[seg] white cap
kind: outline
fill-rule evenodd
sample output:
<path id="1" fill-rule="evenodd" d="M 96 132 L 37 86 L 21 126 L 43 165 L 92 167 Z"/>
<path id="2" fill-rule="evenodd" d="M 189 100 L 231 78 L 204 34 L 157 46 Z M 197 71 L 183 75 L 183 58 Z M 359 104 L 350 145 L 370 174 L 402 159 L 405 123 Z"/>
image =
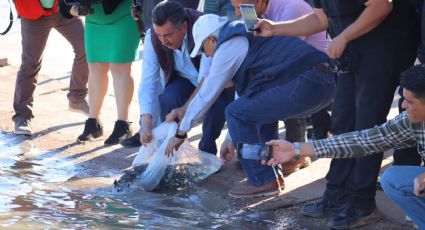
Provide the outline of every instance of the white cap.
<path id="1" fill-rule="evenodd" d="M 217 15 L 213 14 L 207 14 L 198 18 L 194 25 L 193 26 L 193 34 L 195 46 L 190 55 L 192 58 L 198 55 L 199 53 L 200 47 L 202 46 L 202 42 L 210 35 L 223 26 L 228 21 L 228 17 L 221 17 Z"/>

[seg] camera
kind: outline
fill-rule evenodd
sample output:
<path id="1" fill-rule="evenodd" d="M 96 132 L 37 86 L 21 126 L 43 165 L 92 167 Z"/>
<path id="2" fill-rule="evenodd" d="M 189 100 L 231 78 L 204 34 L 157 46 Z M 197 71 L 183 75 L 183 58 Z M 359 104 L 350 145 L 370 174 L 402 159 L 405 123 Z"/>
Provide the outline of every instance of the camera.
<path id="1" fill-rule="evenodd" d="M 135 21 L 136 20 L 140 20 L 142 19 L 143 11 L 143 0 L 131 0 L 131 13 Z"/>
<path id="2" fill-rule="evenodd" d="M 240 143 L 238 144 L 237 145 L 237 154 L 239 159 L 261 160 L 270 160 L 272 156 L 272 146 L 267 145 L 263 144 L 244 144 Z"/>
<path id="3" fill-rule="evenodd" d="M 94 9 L 92 7 L 91 9 L 91 4 L 94 3 L 100 2 L 99 0 L 95 1 L 91 0 L 64 0 L 65 4 L 71 6 L 75 5 L 79 16 L 86 16 L 94 13 Z"/>

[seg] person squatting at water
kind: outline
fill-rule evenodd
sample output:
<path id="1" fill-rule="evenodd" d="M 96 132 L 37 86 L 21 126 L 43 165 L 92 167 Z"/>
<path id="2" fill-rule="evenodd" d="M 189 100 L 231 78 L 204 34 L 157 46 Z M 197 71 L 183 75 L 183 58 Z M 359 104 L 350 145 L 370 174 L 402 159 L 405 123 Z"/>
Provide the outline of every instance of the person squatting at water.
<path id="1" fill-rule="evenodd" d="M 174 109 L 180 109 L 185 107 L 189 98 L 194 94 L 202 83 L 202 80 L 210 64 L 211 59 L 204 55 L 191 58 L 189 54 L 195 45 L 193 40 L 192 31 L 193 24 L 203 13 L 188 8 L 184 8 L 180 3 L 173 1 L 165 1 L 159 3 L 153 10 L 152 15 L 153 27 L 147 31 L 145 41 L 143 55 L 142 77 L 139 88 L 139 99 L 141 114 L 141 124 L 140 137 L 143 144 L 151 142 L 152 138 L 152 128 L 160 121 L 165 121 L 165 116 Z M 203 151 L 214 154 L 217 152 L 215 140 L 218 138 L 225 123 L 224 110 L 226 106 L 233 98 L 233 91 L 229 90 L 230 92 L 224 92 L 219 95 L 217 100 L 209 110 L 203 121 L 202 132 L 202 137 L 198 147 Z"/>
<path id="2" fill-rule="evenodd" d="M 342 69 L 337 73 L 337 86 L 332 108 L 332 134 L 337 134 L 369 128 L 384 123 L 392 104 L 395 91 L 399 83 L 400 73 L 414 64 L 419 37 L 418 20 L 415 10 L 407 0 L 370 0 L 366 2 L 354 0 L 314 0 L 314 12 L 306 16 L 295 20 L 277 23 L 265 20 L 259 20 L 256 28 L 261 30 L 254 35 L 265 36 L 277 35 L 290 36 L 307 35 L 328 30 L 332 40 L 329 46 L 328 55 L 332 58 L 340 59 Z M 376 183 L 383 156 L 383 152 L 359 158 L 347 159 L 332 159 L 329 170 L 326 176 L 326 189 L 321 199 L 305 205 L 302 211 L 303 215 L 315 218 L 329 216 L 335 216 L 329 223 L 330 227 L 336 229 L 346 229 L 374 223 L 383 217 L 376 209 Z"/>
<path id="3" fill-rule="evenodd" d="M 111 134 L 105 141 L 105 145 L 109 145 L 118 144 L 120 140 L 131 135 L 128 118 L 130 103 L 133 95 L 134 85 L 133 79 L 131 75 L 131 63 L 137 59 L 140 36 L 137 26 L 131 15 L 130 8 L 130 0 L 83 0 L 71 1 L 79 4 L 70 6 L 61 0 L 61 13 L 68 18 L 76 17 L 80 14 L 88 15 L 85 18 L 85 39 L 87 58 L 89 65 L 89 81 L 88 85 L 89 89 L 89 117 L 86 121 L 82 134 L 78 136 L 77 141 L 86 141 L 103 136 L 103 127 L 100 121 L 100 112 L 108 87 L 108 72 L 111 71 L 113 81 L 117 111 L 117 120 L 114 125 L 114 128 Z"/>
<path id="4" fill-rule="evenodd" d="M 152 9 L 162 0 L 151 0 L 147 1 L 141 0 L 131 0 L 134 2 L 138 2 L 138 7 L 136 5 L 137 11 L 134 6 L 131 8 L 137 12 L 133 12 L 133 16 L 136 21 L 140 21 L 138 23 L 144 25 L 144 29 L 147 30 L 152 27 Z M 131 137 L 121 141 L 120 144 L 126 147 L 136 147 L 141 146 L 140 137 L 140 128 L 138 132 L 137 132 Z M 186 8 L 197 9 L 199 2 L 199 0 L 179 0 L 178 2 L 182 4 Z M 140 125 L 142 120 L 141 115 L 139 119 L 139 123 Z M 143 31 L 144 35 L 147 31 Z M 139 98 L 139 102 L 143 99 Z M 143 77 L 143 71 L 142 74 Z M 173 0 L 176 1 L 178 0 Z M 140 86 L 139 89 L 140 91 Z"/>
<path id="5" fill-rule="evenodd" d="M 292 143 L 282 140 L 272 140 L 266 143 L 273 147 L 272 158 L 268 161 L 261 162 L 272 166 L 290 161 L 295 157 L 300 156 L 304 156 L 330 158 L 356 158 L 374 154 L 391 149 L 402 149 L 408 147 L 416 147 L 423 160 L 425 159 L 425 65 L 417 65 L 405 71 L 402 75 L 400 84 L 404 89 L 403 94 L 405 98 L 402 107 L 406 110 L 394 118 L 381 125 L 368 129 L 336 135 L 326 139 L 313 141 L 306 143 Z M 386 169 L 381 179 L 381 183 L 385 193 L 389 197 L 405 212 L 420 229 L 425 229 L 425 168 L 420 166 L 392 166 Z"/>
<path id="6" fill-rule="evenodd" d="M 265 38 L 255 37 L 246 31 L 245 25 L 239 21 L 228 21 L 227 17 L 222 17 L 212 14 L 201 16 L 193 26 L 193 36 L 196 44 L 190 56 L 195 57 L 201 54 L 213 57 L 209 73 L 199 90 L 192 99 L 184 114 L 176 134 L 169 142 L 166 153 L 170 154 L 182 144 L 192 126 L 202 117 L 229 83 L 233 83 L 237 92 L 240 97 L 229 105 L 226 109 L 226 115 L 230 135 L 236 146 L 240 146 L 237 150 L 242 157 L 241 162 L 248 178 L 248 183 L 239 187 L 233 187 L 228 194 L 233 197 L 250 197 L 279 194 L 283 185 L 283 177 L 276 178 L 275 168 L 261 165 L 259 160 L 245 159 L 257 154 L 245 146 L 251 144 L 263 143 L 278 136 L 278 120 L 296 117 L 305 117 L 319 110 L 328 104 L 332 100 L 335 84 L 333 75 L 327 65 L 329 58 L 326 54 L 318 50 L 296 37 L 275 37 Z M 178 115 L 173 112 L 166 116 L 168 121 L 173 121 Z"/>
<path id="7" fill-rule="evenodd" d="M 258 17 L 274 21 L 276 22 L 292 20 L 313 12 L 313 10 L 311 6 L 303 0 L 232 0 L 231 2 L 234 8 L 235 15 L 239 17 L 241 16 L 240 4 L 247 4 L 252 3 Z M 292 118 L 284 120 L 285 130 L 285 140 L 292 142 L 297 141 L 304 142 L 306 137 L 306 118 Z M 299 36 L 299 38 L 321 51 L 326 52 L 330 41 L 325 31 L 324 31 L 308 36 Z M 289 162 L 282 166 L 282 173 L 286 175 L 294 172 L 311 164 L 310 158 L 304 157 L 297 161 Z M 221 153 L 223 159 L 228 159 L 227 155 L 229 154 L 233 157 L 235 148 L 228 134 L 226 139 L 222 145 L 220 153 Z M 232 154 L 228 152 L 232 150 Z"/>
<path id="8" fill-rule="evenodd" d="M 38 74 L 41 68 L 43 54 L 50 32 L 53 28 L 68 40 L 74 50 L 75 56 L 70 77 L 69 93 L 67 95 L 70 109 L 75 111 L 87 113 L 89 109 L 85 99 L 88 91 L 87 87 L 88 75 L 89 74 L 84 45 L 84 27 L 82 21 L 77 18 L 68 20 L 59 14 L 58 0 L 34 1 L 36 0 L 16 0 L 14 1 L 17 12 L 21 19 L 22 53 L 22 61 L 17 75 L 15 87 L 13 106 L 15 113 L 12 118 L 15 124 L 15 134 L 22 135 L 32 135 L 31 121 L 34 117 L 33 110 L 33 96 L 37 83 Z"/>

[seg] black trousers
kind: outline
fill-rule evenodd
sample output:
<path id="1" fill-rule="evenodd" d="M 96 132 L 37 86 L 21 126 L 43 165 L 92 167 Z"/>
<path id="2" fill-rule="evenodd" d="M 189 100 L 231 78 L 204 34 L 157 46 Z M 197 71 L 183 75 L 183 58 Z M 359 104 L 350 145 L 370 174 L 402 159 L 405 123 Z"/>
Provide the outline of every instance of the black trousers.
<path id="1" fill-rule="evenodd" d="M 395 90 L 398 85 L 400 72 L 413 65 L 416 55 L 415 36 L 411 39 L 395 44 L 388 41 L 383 41 L 379 44 L 370 43 L 364 47 L 354 47 L 353 51 L 357 54 L 358 65 L 353 71 L 343 72 L 338 75 L 336 94 L 332 109 L 332 131 L 334 135 L 351 131 L 367 129 L 385 122 L 392 103 Z M 362 209 L 375 209 L 376 180 L 380 170 L 383 153 L 375 153 L 365 157 L 353 159 L 333 159 L 326 177 L 327 183 L 324 198 L 338 203 L 348 203 L 353 206 Z"/>

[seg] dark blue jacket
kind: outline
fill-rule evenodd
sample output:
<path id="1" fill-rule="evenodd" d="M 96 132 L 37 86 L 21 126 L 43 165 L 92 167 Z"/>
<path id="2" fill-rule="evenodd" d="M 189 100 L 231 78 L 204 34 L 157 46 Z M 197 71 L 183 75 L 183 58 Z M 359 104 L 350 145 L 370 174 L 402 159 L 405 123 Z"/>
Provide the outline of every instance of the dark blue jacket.
<path id="1" fill-rule="evenodd" d="M 283 84 L 294 79 L 301 73 L 312 68 L 314 65 L 328 61 L 328 56 L 324 53 L 314 48 L 297 37 L 278 36 L 270 37 L 255 37 L 250 33 L 246 32 L 244 24 L 239 21 L 233 21 L 228 23 L 221 29 L 217 43 L 217 50 L 222 43 L 235 36 L 241 35 L 247 37 L 249 43 L 249 47 L 247 55 L 234 77 L 233 80 L 237 92 L 239 96 L 245 95 L 249 97 L 259 91 L 269 88 L 278 84 Z"/>

